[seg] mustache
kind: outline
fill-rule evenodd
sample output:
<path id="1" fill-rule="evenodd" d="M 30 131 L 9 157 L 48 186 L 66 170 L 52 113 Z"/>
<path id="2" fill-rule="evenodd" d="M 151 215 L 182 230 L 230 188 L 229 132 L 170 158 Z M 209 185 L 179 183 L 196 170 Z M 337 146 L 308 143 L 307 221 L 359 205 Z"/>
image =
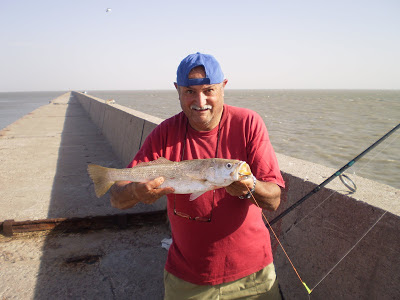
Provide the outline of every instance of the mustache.
<path id="1" fill-rule="evenodd" d="M 190 108 L 196 110 L 205 110 L 212 109 L 212 106 L 210 105 L 205 105 L 202 107 L 200 107 L 196 105 L 191 105 Z"/>

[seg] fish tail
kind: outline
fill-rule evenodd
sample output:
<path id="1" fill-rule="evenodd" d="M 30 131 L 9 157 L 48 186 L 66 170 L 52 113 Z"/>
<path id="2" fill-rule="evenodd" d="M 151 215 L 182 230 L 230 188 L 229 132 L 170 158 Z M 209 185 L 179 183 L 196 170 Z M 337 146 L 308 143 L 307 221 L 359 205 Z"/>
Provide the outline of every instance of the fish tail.
<path id="1" fill-rule="evenodd" d="M 115 182 L 115 181 L 110 180 L 108 174 L 109 168 L 103 167 L 98 165 L 90 164 L 88 166 L 88 172 L 90 176 L 94 183 L 95 192 L 97 197 L 99 198 L 105 194 L 111 187 Z"/>

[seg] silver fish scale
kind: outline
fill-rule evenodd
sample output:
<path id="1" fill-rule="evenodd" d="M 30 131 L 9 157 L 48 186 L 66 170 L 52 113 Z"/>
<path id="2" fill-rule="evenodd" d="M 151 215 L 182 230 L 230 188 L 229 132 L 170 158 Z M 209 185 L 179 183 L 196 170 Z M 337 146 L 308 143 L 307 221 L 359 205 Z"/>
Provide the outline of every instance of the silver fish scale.
<path id="1" fill-rule="evenodd" d="M 178 162 L 174 162 L 164 159 L 159 159 L 149 163 L 142 163 L 132 168 L 113 170 L 110 174 L 110 179 L 117 180 L 126 180 L 136 182 L 148 181 L 160 177 L 168 178 L 172 179 L 176 178 L 189 177 L 194 180 L 205 180 L 207 171 L 211 168 L 216 168 L 221 167 L 228 163 L 237 164 L 241 162 L 237 160 L 213 159 L 209 159 L 189 160 Z"/>

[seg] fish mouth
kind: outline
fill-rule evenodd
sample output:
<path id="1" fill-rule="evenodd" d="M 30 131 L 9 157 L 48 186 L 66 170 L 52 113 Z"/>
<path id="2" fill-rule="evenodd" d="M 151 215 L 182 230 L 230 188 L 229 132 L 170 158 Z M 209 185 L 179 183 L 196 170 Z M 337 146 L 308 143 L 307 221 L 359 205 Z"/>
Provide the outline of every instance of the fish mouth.
<path id="1" fill-rule="evenodd" d="M 246 162 L 243 162 L 239 165 L 238 174 L 241 178 L 242 177 L 248 176 L 252 175 L 252 174 L 251 170 L 249 166 Z"/>

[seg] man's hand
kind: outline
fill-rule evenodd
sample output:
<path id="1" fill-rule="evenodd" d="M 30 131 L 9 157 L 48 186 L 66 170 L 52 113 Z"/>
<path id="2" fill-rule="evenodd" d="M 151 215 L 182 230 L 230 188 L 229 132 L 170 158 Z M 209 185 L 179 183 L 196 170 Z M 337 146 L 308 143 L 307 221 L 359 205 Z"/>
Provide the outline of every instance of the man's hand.
<path id="1" fill-rule="evenodd" d="M 232 195 L 233 196 L 237 196 L 237 197 L 246 195 L 253 187 L 254 183 L 252 177 L 250 177 L 244 180 L 234 182 L 225 188 L 228 194 Z"/>
<path id="2" fill-rule="evenodd" d="M 112 206 L 121 209 L 127 209 L 132 207 L 140 202 L 147 204 L 152 204 L 161 197 L 170 193 L 174 193 L 174 189 L 170 187 L 162 188 L 158 187 L 164 182 L 164 178 L 160 177 L 145 183 L 138 183 L 126 181 L 121 181 L 117 182 L 112 186 L 111 191 L 111 197 L 110 201 Z"/>
<path id="3" fill-rule="evenodd" d="M 249 200 L 255 203 L 253 197 L 256 199 L 257 203 L 261 208 L 273 211 L 277 209 L 280 203 L 280 199 L 281 191 L 280 187 L 276 184 L 272 182 L 266 182 L 257 180 L 255 190 L 252 197 Z M 225 188 L 228 193 L 233 196 L 241 196 L 245 195 L 252 189 L 254 184 L 252 177 L 244 180 L 234 182 L 230 185 Z"/>

